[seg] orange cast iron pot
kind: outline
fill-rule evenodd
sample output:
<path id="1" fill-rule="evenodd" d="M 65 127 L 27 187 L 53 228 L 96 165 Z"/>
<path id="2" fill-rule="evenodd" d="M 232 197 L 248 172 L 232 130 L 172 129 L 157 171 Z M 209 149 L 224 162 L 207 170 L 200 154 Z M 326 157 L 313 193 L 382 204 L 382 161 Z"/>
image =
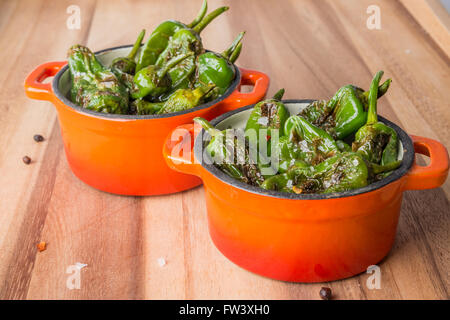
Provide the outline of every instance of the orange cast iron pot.
<path id="1" fill-rule="evenodd" d="M 88 185 L 107 192 L 126 195 L 153 195 L 173 193 L 188 189 L 201 184 L 201 180 L 194 176 L 173 171 L 166 165 L 161 152 L 165 137 L 177 126 L 191 122 L 193 118 L 199 116 L 210 119 L 230 110 L 259 101 L 266 95 L 270 79 L 262 72 L 240 69 L 235 66 L 236 77 L 228 90 L 218 99 L 185 111 L 170 114 L 142 116 L 103 114 L 81 108 L 73 103 L 67 98 L 71 83 L 67 61 L 46 63 L 39 66 L 29 74 L 25 81 L 25 92 L 31 99 L 47 100 L 53 103 L 57 110 L 67 160 L 74 174 Z M 105 65 L 109 65 L 114 58 L 127 55 L 131 46 L 123 46 L 96 52 L 97 57 Z M 253 85 L 253 91 L 249 93 L 240 93 L 240 85 Z M 54 76 L 52 83 L 42 83 L 46 78 Z"/>
<path id="2" fill-rule="evenodd" d="M 299 282 L 323 282 L 346 278 L 365 271 L 371 265 L 377 264 L 385 257 L 391 248 L 395 237 L 402 199 L 403 191 L 433 188 L 438 187 L 445 181 L 449 168 L 448 152 L 441 143 L 424 137 L 410 136 L 393 123 L 379 117 L 381 121 L 395 129 L 401 142 L 399 153 L 403 160 L 401 166 L 386 178 L 363 188 L 340 193 L 324 194 L 292 194 L 265 190 L 242 183 L 230 177 L 212 165 L 210 158 L 202 158 L 202 136 L 204 131 L 192 124 L 179 127 L 166 141 L 163 152 L 169 166 L 175 170 L 200 177 L 204 183 L 209 230 L 213 243 L 231 261 L 248 270 L 261 275 L 280 280 Z M 212 124 L 222 130 L 230 127 L 243 129 L 252 109 L 252 105 L 223 115 L 213 120 Z M 294 115 L 311 100 L 285 100 L 285 105 Z M 425 168 L 414 163 L 415 152 L 429 156 L 431 161 Z M 194 139 L 196 134 L 194 152 L 189 152 Z"/>

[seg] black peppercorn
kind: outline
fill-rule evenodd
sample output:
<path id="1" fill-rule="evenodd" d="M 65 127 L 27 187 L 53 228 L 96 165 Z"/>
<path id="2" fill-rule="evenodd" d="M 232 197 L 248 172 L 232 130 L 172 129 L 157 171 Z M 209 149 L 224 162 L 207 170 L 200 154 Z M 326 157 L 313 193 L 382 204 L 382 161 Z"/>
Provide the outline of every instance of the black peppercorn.
<path id="1" fill-rule="evenodd" d="M 24 163 L 28 165 L 29 164 L 31 163 L 31 158 L 27 156 L 24 156 L 23 159 L 22 159 Z"/>
<path id="2" fill-rule="evenodd" d="M 326 287 L 322 287 L 319 292 L 320 296 L 323 300 L 330 300 L 332 295 L 332 292 L 330 288 Z"/>
<path id="3" fill-rule="evenodd" d="M 35 134 L 37 135 L 33 135 L 35 136 L 33 137 L 36 142 L 41 142 L 45 139 L 44 138 L 42 135 L 38 134 Z"/>

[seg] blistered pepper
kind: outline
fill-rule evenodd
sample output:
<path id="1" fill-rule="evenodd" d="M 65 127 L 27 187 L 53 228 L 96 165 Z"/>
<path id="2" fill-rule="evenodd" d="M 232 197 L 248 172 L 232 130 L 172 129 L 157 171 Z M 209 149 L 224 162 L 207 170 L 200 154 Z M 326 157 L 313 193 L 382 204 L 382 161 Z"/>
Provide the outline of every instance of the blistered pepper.
<path id="1" fill-rule="evenodd" d="M 299 114 L 315 125 L 321 127 L 338 139 L 344 139 L 355 132 L 364 125 L 367 119 L 367 113 L 368 105 L 367 101 L 368 93 L 359 88 L 352 85 L 347 85 L 340 88 L 332 98 L 328 101 L 323 100 L 315 101 L 302 110 Z M 388 79 L 380 88 L 378 98 L 385 94 L 389 87 L 392 79 Z"/>
<path id="2" fill-rule="evenodd" d="M 275 134 L 279 136 L 284 135 L 284 129 L 285 123 L 289 116 L 289 112 L 281 101 L 284 94 L 284 89 L 280 89 L 273 97 L 273 98 L 262 101 L 256 104 L 253 108 L 249 118 L 246 124 L 245 130 L 251 144 L 254 148 L 258 145 L 259 139 L 261 134 L 267 133 L 265 140 L 270 142 L 270 138 Z M 261 133 L 260 133 L 261 130 L 268 130 Z"/>
<path id="3" fill-rule="evenodd" d="M 236 61 L 242 48 L 241 40 L 245 33 L 246 32 L 241 32 L 236 38 L 228 49 L 227 49 L 220 55 L 213 52 L 206 52 L 197 57 L 197 69 L 196 82 L 195 86 L 199 86 L 211 84 L 216 85 L 216 96 L 224 93 L 229 87 L 235 76 L 235 70 L 232 64 Z"/>
<path id="4" fill-rule="evenodd" d="M 74 45 L 69 49 L 68 56 L 68 61 L 72 83 L 71 91 L 70 92 L 72 101 L 76 103 L 84 108 L 100 112 L 122 114 L 128 113 L 128 106 L 129 100 L 128 91 L 126 87 L 117 77 L 114 73 L 102 65 L 88 48 L 80 45 Z"/>
<path id="5" fill-rule="evenodd" d="M 143 46 L 140 54 L 136 68 L 136 72 L 150 65 L 154 65 L 156 61 L 159 56 L 166 48 L 168 44 L 170 39 L 176 31 L 181 29 L 192 28 L 194 27 L 202 20 L 206 13 L 207 9 L 207 1 L 205 0 L 204 1 L 198 15 L 190 24 L 186 25 L 180 22 L 176 21 L 170 20 L 163 22 L 155 28 L 147 42 Z"/>
<path id="6" fill-rule="evenodd" d="M 337 154 L 314 166 L 308 166 L 303 164 L 294 166 L 285 173 L 273 176 L 265 180 L 260 186 L 265 189 L 283 191 L 293 193 L 328 193 L 345 191 L 363 187 L 368 184 L 368 170 L 364 160 L 359 154 L 352 152 L 346 152 Z"/>
<path id="7" fill-rule="evenodd" d="M 312 164 L 318 163 L 340 151 L 335 141 L 330 134 L 321 128 L 315 126 L 305 119 L 303 117 L 294 115 L 290 117 L 286 120 L 284 131 L 291 141 L 301 144 L 303 149 L 312 151 L 314 155 L 311 161 Z"/>
<path id="8" fill-rule="evenodd" d="M 386 165 L 392 163 L 396 163 L 398 159 L 398 147 L 399 143 L 396 131 L 390 127 L 378 121 L 377 112 L 377 105 L 378 85 L 384 72 L 380 71 L 375 75 L 370 88 L 368 98 L 369 107 L 368 112 L 367 123 L 357 131 L 352 147 L 353 151 L 360 153 L 367 161 L 376 164 Z"/>
<path id="9" fill-rule="evenodd" d="M 212 12 L 208 15 L 197 25 L 192 29 L 181 29 L 174 33 L 169 42 L 166 49 L 160 54 L 155 64 L 161 67 L 164 67 L 172 57 L 188 54 L 188 53 L 192 54 L 189 58 L 183 59 L 180 63 L 173 67 L 168 72 L 172 81 L 171 91 L 166 94 L 159 99 L 165 100 L 174 92 L 179 89 L 184 89 L 193 87 L 195 80 L 196 62 L 196 58 L 204 52 L 201 40 L 199 36 L 200 31 L 217 16 L 226 11 L 229 7 L 221 7 Z"/>
<path id="10" fill-rule="evenodd" d="M 165 101 L 161 109 L 156 114 L 170 113 L 177 112 L 193 108 L 201 104 L 210 91 L 214 89 L 213 85 L 209 86 L 199 87 L 193 90 L 189 89 L 179 89 L 169 97 L 168 101 Z"/>
<path id="11" fill-rule="evenodd" d="M 144 115 L 150 115 L 155 114 L 163 107 L 164 103 L 165 102 L 150 102 L 143 99 L 137 99 L 133 101 L 132 101 L 130 105 L 130 112 L 131 114 Z"/>
<path id="12" fill-rule="evenodd" d="M 132 99 L 139 99 L 148 96 L 152 98 L 157 97 L 170 90 L 172 86 L 172 79 L 169 74 L 169 70 L 177 65 L 184 60 L 188 59 L 194 55 L 192 52 L 184 54 L 175 57 L 162 67 L 155 65 L 150 65 L 142 69 L 135 74 L 133 82 L 134 82 L 134 88 L 131 92 Z"/>
<path id="13" fill-rule="evenodd" d="M 205 119 L 198 117 L 193 120 L 201 125 L 212 137 L 206 148 L 206 152 L 216 166 L 232 177 L 246 183 L 253 185 L 260 185 L 264 180 L 255 158 L 254 161 L 250 161 L 250 157 L 249 147 L 244 135 L 243 132 L 239 133 L 234 129 L 228 129 L 221 131 L 215 128 Z"/>
<path id="14" fill-rule="evenodd" d="M 145 30 L 142 30 L 139 35 L 132 49 L 128 55 L 129 56 L 123 57 L 119 57 L 113 60 L 111 66 L 112 71 L 126 73 L 134 76 L 136 67 L 135 57 L 141 45 L 143 39 L 145 35 Z"/>

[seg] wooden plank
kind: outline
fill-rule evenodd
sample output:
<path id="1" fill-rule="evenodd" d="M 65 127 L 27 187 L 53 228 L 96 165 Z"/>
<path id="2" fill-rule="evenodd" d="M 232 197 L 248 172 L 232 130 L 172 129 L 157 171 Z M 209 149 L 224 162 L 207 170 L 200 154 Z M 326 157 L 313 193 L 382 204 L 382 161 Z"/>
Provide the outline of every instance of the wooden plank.
<path id="1" fill-rule="evenodd" d="M 94 50 L 132 43 L 141 29 L 151 30 L 161 21 L 172 18 L 188 23 L 197 13 L 200 1 L 183 2 L 161 0 L 147 1 L 0 1 L 0 45 L 8 50 L 0 50 L 0 58 L 11 63 L 2 65 L 0 76 L 0 199 L 0 298 L 61 299 L 319 299 L 320 286 L 330 286 L 336 299 L 448 299 L 450 262 L 448 221 L 450 182 L 435 190 L 405 193 L 396 242 L 389 256 L 379 264 L 382 274 L 382 289 L 373 291 L 366 287 L 367 274 L 327 284 L 296 284 L 270 280 L 247 272 L 227 260 L 213 245 L 208 234 L 203 187 L 172 195 L 151 197 L 124 197 L 103 193 L 87 186 L 72 174 L 65 158 L 55 112 L 49 103 L 30 100 L 24 96 L 21 84 L 27 73 L 44 61 L 63 59 L 69 46 L 75 43 L 85 44 Z M 450 95 L 449 58 L 436 39 L 424 31 L 422 23 L 399 2 L 359 0 L 222 1 L 209 0 L 210 9 L 227 4 L 231 9 L 201 33 L 206 48 L 222 51 L 241 30 L 247 31 L 238 65 L 266 72 L 271 78 L 270 95 L 282 87 L 286 88 L 286 98 L 328 98 L 343 84 L 352 83 L 367 87 L 373 74 L 380 69 L 394 79 L 389 94 L 379 102 L 381 114 L 396 122 L 409 132 L 438 139 L 450 148 Z M 83 23 L 80 30 L 68 30 L 65 25 L 67 16 L 66 7 L 72 4 L 80 5 Z M 67 286 L 67 268 L 77 262 L 87 264 L 81 271 L 81 289 L 72 291 Z M 367 6 L 380 5 L 382 30 L 370 30 L 366 28 Z M 47 251 L 38 253 L 34 245 L 41 240 L 48 242 Z M 42 133 L 47 140 L 39 145 L 31 139 L 34 133 Z M 20 160 L 27 153 L 34 161 L 26 167 Z"/>
<path id="2" fill-rule="evenodd" d="M 441 48 L 447 56 L 450 56 L 450 17 L 447 11 L 440 2 L 439 0 L 399 0 L 401 2 L 415 19 Z"/>

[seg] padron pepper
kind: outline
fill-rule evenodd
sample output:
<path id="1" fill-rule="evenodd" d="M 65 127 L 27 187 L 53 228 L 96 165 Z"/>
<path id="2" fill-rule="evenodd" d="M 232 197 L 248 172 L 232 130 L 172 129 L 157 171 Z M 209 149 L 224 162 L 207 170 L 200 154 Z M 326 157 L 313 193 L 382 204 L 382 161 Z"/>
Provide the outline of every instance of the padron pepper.
<path id="1" fill-rule="evenodd" d="M 69 49 L 68 56 L 68 61 L 72 83 L 71 91 L 70 92 L 72 101 L 76 103 L 84 108 L 100 112 L 122 114 L 128 114 L 128 109 L 129 97 L 127 88 L 117 77 L 114 73 L 102 65 L 88 48 L 80 45 L 74 45 Z"/>
<path id="2" fill-rule="evenodd" d="M 221 7 L 212 12 L 205 17 L 192 29 L 181 29 L 175 32 L 171 38 L 166 48 L 159 56 L 154 64 L 163 67 L 174 57 L 191 53 L 192 55 L 187 58 L 182 60 L 179 64 L 170 68 L 169 72 L 172 82 L 171 90 L 159 99 L 165 100 L 174 92 L 178 89 L 184 89 L 192 87 L 195 80 L 196 62 L 196 58 L 204 52 L 201 40 L 199 34 L 212 20 L 222 13 L 229 9 L 226 7 Z"/>
<path id="3" fill-rule="evenodd" d="M 310 166 L 303 164 L 294 166 L 285 173 L 273 176 L 265 180 L 261 185 L 262 188 L 269 190 L 275 190 L 299 194 L 304 193 L 326 193 L 341 192 L 363 187 L 368 184 L 368 170 L 364 160 L 358 153 L 350 152 L 344 152 L 335 155 L 314 166 Z"/>
<path id="4" fill-rule="evenodd" d="M 169 97 L 169 99 L 163 103 L 163 105 L 160 110 L 158 110 L 157 114 L 172 113 L 181 111 L 193 108 L 197 106 L 202 103 L 206 96 L 214 89 L 214 84 L 209 86 L 205 86 L 194 89 L 179 89 Z"/>
<path id="5" fill-rule="evenodd" d="M 285 123 L 290 116 L 289 112 L 281 101 L 284 94 L 284 89 L 280 89 L 273 97 L 273 98 L 262 101 L 256 104 L 253 108 L 249 118 L 246 124 L 245 131 L 250 143 L 253 148 L 261 147 L 261 143 L 270 142 L 266 145 L 270 145 L 271 137 L 275 134 L 279 137 L 283 136 Z M 264 141 L 260 141 L 260 136 L 266 134 Z M 269 146 L 267 150 L 271 150 Z"/>
<path id="6" fill-rule="evenodd" d="M 131 114 L 144 115 L 150 115 L 155 114 L 163 107 L 164 103 L 165 102 L 150 102 L 146 100 L 142 99 L 136 99 L 131 102 L 130 107 L 130 112 Z"/>
<path id="7" fill-rule="evenodd" d="M 290 141 L 296 143 L 299 147 L 307 156 L 304 160 L 311 164 L 316 164 L 334 155 L 339 152 L 338 145 L 331 135 L 321 128 L 315 126 L 301 116 L 293 115 L 286 120 L 284 132 L 288 136 Z"/>
<path id="8" fill-rule="evenodd" d="M 134 90 L 131 91 L 131 96 L 134 100 L 148 96 L 152 98 L 157 97 L 170 90 L 172 83 L 172 79 L 168 72 L 172 68 L 182 61 L 190 58 L 194 54 L 191 52 L 173 58 L 163 67 L 156 65 L 150 65 L 137 72 L 134 77 Z"/>
<path id="9" fill-rule="evenodd" d="M 216 92 L 215 97 L 224 93 L 229 87 L 235 76 L 235 69 L 232 64 L 236 61 L 242 48 L 241 40 L 246 32 L 241 32 L 232 43 L 230 47 L 220 54 L 217 54 L 213 52 L 207 52 L 198 56 L 197 61 L 196 81 L 195 86 L 199 86 L 211 84 L 216 84 Z"/>
<path id="10" fill-rule="evenodd" d="M 364 125 L 367 119 L 367 113 L 368 105 L 367 101 L 368 93 L 357 87 L 352 85 L 347 85 L 340 88 L 332 98 L 328 101 L 321 100 L 315 101 L 302 110 L 299 114 L 315 125 L 321 127 L 338 139 L 344 139 L 357 131 L 360 127 Z M 380 87 L 378 99 L 386 93 L 392 80 L 390 78 Z"/>
<path id="11" fill-rule="evenodd" d="M 115 58 L 112 62 L 111 67 L 112 71 L 127 73 L 127 74 L 134 75 L 135 73 L 136 66 L 135 57 L 141 45 L 143 39 L 145 35 L 145 30 L 142 30 L 133 46 L 133 47 L 128 56 Z"/>
<path id="12" fill-rule="evenodd" d="M 370 88 L 368 98 L 369 107 L 368 112 L 367 123 L 357 131 L 352 147 L 353 150 L 359 153 L 368 161 L 375 164 L 387 165 L 393 163 L 398 163 L 398 150 L 399 142 L 396 131 L 390 127 L 378 121 L 377 112 L 377 105 L 378 85 L 384 72 L 380 71 L 375 75 Z"/>
<path id="13" fill-rule="evenodd" d="M 199 24 L 205 15 L 207 11 L 207 0 L 204 0 L 202 6 L 198 15 L 190 24 L 186 25 L 180 22 L 176 21 L 170 20 L 163 22 L 155 28 L 147 42 L 143 46 L 140 54 L 136 68 L 136 72 L 147 66 L 155 64 L 157 59 L 161 53 L 165 50 L 168 44 L 170 39 L 174 34 L 177 31 L 181 29 L 192 28 Z"/>
<path id="14" fill-rule="evenodd" d="M 217 167 L 218 167 L 230 176 L 243 182 L 253 185 L 259 185 L 265 181 L 254 158 L 255 161 L 250 161 L 251 157 L 247 141 L 243 132 L 239 132 L 234 129 L 228 129 L 221 131 L 215 128 L 205 119 L 198 117 L 193 120 L 202 126 L 205 131 L 212 137 L 205 150 L 207 154 Z"/>

